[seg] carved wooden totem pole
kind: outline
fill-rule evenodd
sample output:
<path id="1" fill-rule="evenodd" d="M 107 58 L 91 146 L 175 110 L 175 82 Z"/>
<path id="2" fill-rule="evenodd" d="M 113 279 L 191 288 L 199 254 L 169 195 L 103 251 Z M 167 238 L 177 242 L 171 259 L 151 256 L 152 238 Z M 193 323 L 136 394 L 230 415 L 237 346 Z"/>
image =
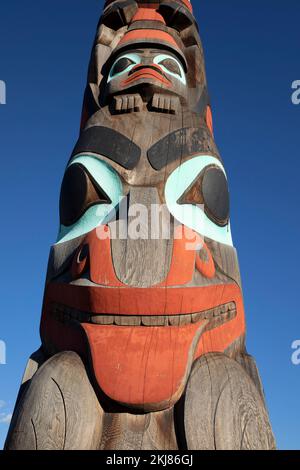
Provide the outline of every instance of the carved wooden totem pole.
<path id="1" fill-rule="evenodd" d="M 61 187 L 59 236 L 50 253 L 40 331 L 43 346 L 30 358 L 24 377 L 6 443 L 6 449 L 98 449 L 115 450 L 258 449 L 273 449 L 275 445 L 265 405 L 263 391 L 255 362 L 245 350 L 245 321 L 239 267 L 231 236 L 227 177 L 213 137 L 212 115 L 208 96 L 202 47 L 189 0 L 110 0 L 105 3 L 92 52 L 84 101 L 80 136 L 67 166 Z"/>

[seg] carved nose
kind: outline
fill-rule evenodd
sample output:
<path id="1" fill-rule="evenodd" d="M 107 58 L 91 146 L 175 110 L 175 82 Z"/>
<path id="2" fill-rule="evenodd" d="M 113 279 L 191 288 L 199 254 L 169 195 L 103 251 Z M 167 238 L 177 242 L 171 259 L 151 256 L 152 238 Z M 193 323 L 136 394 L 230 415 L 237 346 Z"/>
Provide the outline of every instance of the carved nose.
<path id="1" fill-rule="evenodd" d="M 120 219 L 119 221 L 110 224 L 112 233 L 118 234 L 122 233 L 122 239 L 118 236 L 113 238 L 111 243 L 113 264 L 117 276 L 120 281 L 125 284 L 134 287 L 150 287 L 162 283 L 166 278 L 170 269 L 173 245 L 173 240 L 170 215 L 165 206 L 160 204 L 158 192 L 155 188 L 138 187 L 131 189 L 128 201 L 128 214 L 126 231 L 124 228 L 124 220 Z M 123 228 L 120 230 L 121 223 Z"/>

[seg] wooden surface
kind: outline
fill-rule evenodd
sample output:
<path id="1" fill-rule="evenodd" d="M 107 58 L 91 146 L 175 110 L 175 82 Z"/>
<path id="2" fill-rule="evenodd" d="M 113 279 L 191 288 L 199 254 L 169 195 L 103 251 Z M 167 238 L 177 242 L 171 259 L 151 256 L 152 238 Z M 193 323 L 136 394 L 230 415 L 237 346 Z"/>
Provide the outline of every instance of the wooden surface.
<path id="1" fill-rule="evenodd" d="M 57 355 L 48 360 L 37 372 L 19 403 L 14 414 L 5 446 L 7 450 L 88 450 L 97 448 L 101 438 L 102 416 L 102 411 L 88 378 L 82 362 L 74 352 L 66 352 Z"/>
<path id="2" fill-rule="evenodd" d="M 101 406 L 90 383 L 82 362 L 75 353 L 67 352 L 56 355 L 50 359 L 36 372 L 28 389 L 20 401 L 15 411 L 6 444 L 8 450 L 153 450 L 269 450 L 276 447 L 263 400 L 252 379 L 238 363 L 223 354 L 210 354 L 203 356 L 195 362 L 184 394 L 176 405 L 164 411 L 153 413 L 106 412 Z"/>
<path id="3" fill-rule="evenodd" d="M 69 161 L 61 191 L 60 209 L 61 237 L 50 253 L 41 324 L 42 355 L 33 357 L 29 362 L 18 398 L 6 445 L 8 449 L 254 449 L 273 449 L 275 445 L 265 406 L 263 389 L 255 362 L 246 352 L 245 343 L 246 328 L 241 281 L 236 250 L 231 245 L 227 180 L 213 134 L 213 116 L 208 93 L 203 50 L 191 3 L 187 0 L 133 0 L 119 1 L 109 0 L 105 4 L 93 45 L 83 106 L 80 134 L 71 157 L 81 157 L 80 164 Z M 180 230 L 187 229 L 198 239 L 193 248 L 189 250 L 186 238 L 177 239 L 173 230 L 166 239 L 160 229 L 155 240 L 149 230 L 151 209 L 156 205 L 164 208 L 163 219 L 168 217 L 172 228 L 180 219 Z M 138 206 L 147 214 L 133 237 L 129 227 L 126 239 L 112 235 L 125 220 L 135 226 Z M 89 208 L 98 208 L 113 200 L 117 215 L 97 218 Z M 193 214 L 197 217 L 205 213 L 205 223 L 200 228 L 187 209 L 183 215 L 177 211 L 180 204 L 191 206 L 203 203 Z M 168 184 L 180 187 L 181 194 L 169 196 Z M 191 165 L 194 173 L 192 182 L 183 165 Z M 123 218 L 121 198 L 130 211 Z M 179 176 L 176 183 L 171 183 L 175 170 Z M 103 229 L 107 235 L 103 240 L 98 233 Z"/>
<path id="4" fill-rule="evenodd" d="M 130 193 L 130 207 L 135 208 L 135 213 L 129 214 L 128 221 L 128 226 L 132 228 L 131 222 L 138 216 L 141 222 L 134 226 L 134 233 L 129 234 L 124 240 L 116 239 L 112 240 L 112 252 L 113 262 L 118 279 L 124 284 L 134 287 L 146 288 L 162 283 L 166 278 L 169 273 L 172 255 L 173 241 L 170 237 L 165 239 L 162 238 L 161 222 L 158 218 L 158 225 L 151 221 L 151 204 L 159 206 L 159 200 L 157 191 L 153 188 L 133 188 Z M 168 222 L 162 211 L 162 218 L 164 223 Z M 149 241 L 149 233 L 155 235 Z M 136 235 L 140 238 L 137 239 L 132 235 Z"/>
<path id="5" fill-rule="evenodd" d="M 270 450 L 275 449 L 275 442 L 262 398 L 254 383 L 241 366 L 235 361 L 221 354 L 214 353 L 198 359 L 193 368 L 188 384 L 184 401 L 184 422 L 187 447 L 191 450 Z"/>
<path id="6" fill-rule="evenodd" d="M 163 450 L 178 450 L 174 424 L 173 408 L 170 409 L 162 412 L 137 415 L 125 413 L 108 413 L 104 415 L 103 431 L 100 448 L 102 450 Z"/>

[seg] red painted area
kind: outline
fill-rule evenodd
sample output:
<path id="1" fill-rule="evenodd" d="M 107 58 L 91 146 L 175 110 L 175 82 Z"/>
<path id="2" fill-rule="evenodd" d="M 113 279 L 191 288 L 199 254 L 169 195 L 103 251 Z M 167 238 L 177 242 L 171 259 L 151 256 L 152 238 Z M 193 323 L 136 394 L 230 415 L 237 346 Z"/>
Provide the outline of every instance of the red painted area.
<path id="1" fill-rule="evenodd" d="M 195 233 L 193 230 L 183 226 L 178 226 L 175 230 L 173 245 L 173 250 L 170 268 L 167 278 L 157 287 L 184 286 L 192 281 L 194 273 L 196 260 L 197 260 L 197 267 L 204 276 L 211 277 L 214 266 L 211 255 L 201 236 Z M 82 273 L 86 269 L 87 259 L 78 264 L 78 255 L 83 245 L 88 245 L 89 250 L 89 261 L 90 277 L 91 281 L 100 286 L 119 287 L 125 287 L 125 285 L 118 280 L 112 262 L 111 249 L 110 230 L 108 226 L 101 226 L 88 234 L 79 248 L 74 257 L 72 268 L 72 273 L 73 279 L 78 279 Z M 209 258 L 209 263 L 201 263 L 201 261 L 196 253 L 200 247 L 204 247 L 207 251 Z"/>
<path id="2" fill-rule="evenodd" d="M 174 396 L 184 385 L 187 368 L 189 351 L 199 325 L 191 325 L 179 328 L 149 327 L 123 327 L 107 326 L 98 328 L 84 323 L 83 327 L 87 335 L 90 345 L 94 370 L 98 384 L 105 394 L 117 402 L 134 406 L 140 406 L 152 404 L 167 404 L 172 407 Z"/>
<path id="3" fill-rule="evenodd" d="M 83 259 L 79 259 L 82 252 L 82 247 L 81 245 L 77 251 L 76 251 L 72 264 L 71 271 L 72 279 L 74 280 L 79 279 L 88 268 L 89 262 L 89 255 L 85 256 Z"/>
<path id="4" fill-rule="evenodd" d="M 196 267 L 202 275 L 209 279 L 211 279 L 215 277 L 216 271 L 214 261 L 210 251 L 206 244 L 204 242 L 201 252 L 196 255 Z"/>
<path id="5" fill-rule="evenodd" d="M 183 286 L 192 281 L 195 268 L 195 250 L 197 246 L 198 236 L 195 232 L 187 227 L 182 226 L 178 226 L 175 230 L 173 245 L 173 251 L 170 269 L 166 280 L 161 285 L 161 287 L 166 286 Z"/>
<path id="6" fill-rule="evenodd" d="M 136 21 L 157 21 L 161 23 L 166 24 L 164 18 L 154 9 L 156 8 L 139 8 L 132 20 L 132 23 Z"/>
<path id="7" fill-rule="evenodd" d="M 181 0 L 184 4 L 191 12 L 193 11 L 192 4 L 189 0 Z"/>
<path id="8" fill-rule="evenodd" d="M 164 85 L 168 87 L 169 87 L 173 84 L 158 71 L 148 67 L 144 67 L 146 68 L 141 69 L 136 72 L 135 72 L 128 78 L 126 80 L 121 83 L 123 87 L 131 85 L 134 82 L 141 79 L 155 79 L 155 80 L 160 82 Z M 155 67 L 159 70 L 158 66 Z"/>
<path id="9" fill-rule="evenodd" d="M 146 43 L 151 43 L 151 41 L 159 41 L 173 47 L 178 48 L 178 46 L 174 38 L 169 34 L 163 31 L 150 29 L 140 29 L 136 30 L 127 32 L 121 40 L 118 46 L 128 43 L 136 42 L 136 41 L 140 42 L 142 41 Z"/>
<path id="10" fill-rule="evenodd" d="M 153 9 L 158 7 L 157 3 L 155 3 L 150 0 L 148 3 L 143 3 L 142 6 L 144 9 L 149 8 Z M 191 2 L 188 0 L 175 0 L 179 3 L 183 3 L 191 12 L 193 11 Z M 105 5 L 105 7 L 109 5 L 115 1 L 116 0 L 106 0 Z M 137 1 L 137 3 L 139 3 L 138 0 Z"/>
<path id="11" fill-rule="evenodd" d="M 133 315 L 139 315 L 143 316 L 152 315 L 172 315 L 201 312 L 223 304 L 227 302 L 233 302 L 240 294 L 240 288 L 235 284 L 221 284 L 199 287 L 170 287 L 137 288 L 129 287 L 118 287 L 114 288 L 87 286 L 81 286 L 59 283 L 50 283 L 46 289 L 46 300 L 59 303 L 86 312 L 93 312 L 94 314 Z M 231 296 L 231 300 L 224 300 L 224 296 L 227 298 Z"/>
<path id="12" fill-rule="evenodd" d="M 183 226 L 177 226 L 175 232 L 173 250 L 171 265 L 167 279 L 160 286 L 182 286 L 188 284 L 192 280 L 194 273 L 195 265 L 201 274 L 210 279 L 214 277 L 216 273 L 214 262 L 210 251 L 200 235 L 187 227 Z M 205 262 L 200 258 L 199 253 L 200 248 L 205 251 L 207 259 Z"/>
<path id="13" fill-rule="evenodd" d="M 90 286 L 81 286 L 54 282 L 47 285 L 41 325 L 41 335 L 45 342 L 54 345 L 58 351 L 74 350 L 86 358 L 91 354 L 93 370 L 100 388 L 110 399 L 129 406 L 158 410 L 169 406 L 177 401 L 184 388 L 193 360 L 209 352 L 223 352 L 237 339 L 245 333 L 245 325 L 243 303 L 241 291 L 237 284 L 215 284 L 199 287 L 184 287 L 193 280 L 195 266 L 205 276 L 209 278 L 214 276 L 214 263 L 208 248 L 200 236 L 190 229 L 180 226 L 176 228 L 170 270 L 166 279 L 162 284 L 148 288 L 135 288 L 124 285 L 117 279 L 112 262 L 109 226 L 102 226 L 87 235 L 82 245 L 88 245 L 89 257 L 78 260 L 80 249 L 75 254 L 72 270 L 73 277 L 79 277 L 82 271 L 89 267 L 91 281 L 98 285 Z M 104 326 L 87 323 L 80 324 L 75 321 L 71 324 L 64 323 L 53 314 L 53 303 L 63 305 L 83 312 L 102 315 L 145 316 L 157 316 L 180 315 L 199 313 L 230 302 L 235 302 L 237 309 L 237 317 L 199 336 L 199 329 L 204 327 L 203 322 L 181 326 L 150 327 L 138 326 L 134 327 Z M 207 249 L 207 259 L 201 260 L 198 254 L 200 249 Z"/>
<path id="14" fill-rule="evenodd" d="M 108 226 L 102 226 L 89 233 L 83 243 L 88 243 L 90 254 L 90 280 L 96 284 L 113 287 L 123 286 L 123 284 L 117 279 L 113 265 L 111 251 L 110 231 Z"/>
<path id="15" fill-rule="evenodd" d="M 206 113 L 206 122 L 209 129 L 213 137 L 214 134 L 213 127 L 213 120 L 211 108 L 210 106 L 207 106 Z"/>
<path id="16" fill-rule="evenodd" d="M 152 404 L 156 410 L 168 406 L 178 399 L 187 377 L 189 363 L 188 359 L 194 339 L 201 324 L 195 324 L 178 327 L 125 327 L 84 324 L 82 326 L 87 336 L 92 358 L 93 369 L 98 383 L 103 392 L 113 400 L 131 406 L 143 407 Z M 80 353 L 85 349 L 85 341 L 77 328 L 63 325 L 52 316 L 50 310 L 50 302 L 55 302 L 87 312 L 129 315 L 169 315 L 179 313 L 191 313 L 200 312 L 228 302 L 235 302 L 237 306 L 237 317 L 225 324 L 203 334 L 192 358 L 195 359 L 203 354 L 214 351 L 223 351 L 245 332 L 244 309 L 240 290 L 236 284 L 189 288 L 161 288 L 139 289 L 127 287 L 121 288 L 83 287 L 53 283 L 47 287 L 40 334 L 60 350 L 74 350 Z"/>

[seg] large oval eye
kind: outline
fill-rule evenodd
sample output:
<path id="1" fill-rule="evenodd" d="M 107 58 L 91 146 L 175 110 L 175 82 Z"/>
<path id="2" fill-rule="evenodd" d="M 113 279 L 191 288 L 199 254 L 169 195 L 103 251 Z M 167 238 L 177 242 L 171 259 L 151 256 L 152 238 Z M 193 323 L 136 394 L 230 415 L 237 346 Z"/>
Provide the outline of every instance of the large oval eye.
<path id="1" fill-rule="evenodd" d="M 81 236 L 87 233 L 115 217 L 117 207 L 121 200 L 123 191 L 121 179 L 115 170 L 107 163 L 91 155 L 83 155 L 74 157 L 67 169 L 62 183 L 60 201 L 60 228 L 58 236 L 57 243 L 62 243 Z"/>
<path id="2" fill-rule="evenodd" d="M 139 55 L 137 54 L 131 53 L 133 54 L 127 54 L 117 58 L 112 67 L 109 74 L 108 81 L 109 82 L 113 79 L 124 74 L 129 72 L 132 68 L 140 63 L 141 63 L 141 59 Z"/>
<path id="3" fill-rule="evenodd" d="M 181 223 L 194 230 L 202 236 L 216 241 L 220 243 L 232 246 L 232 241 L 229 217 L 230 204 L 229 203 L 229 195 L 227 179 L 225 171 L 221 163 L 217 158 L 207 155 L 203 155 L 194 157 L 181 165 L 170 175 L 166 183 L 165 190 L 165 195 L 167 206 L 171 214 Z"/>
<path id="4" fill-rule="evenodd" d="M 125 71 L 131 65 L 136 63 L 131 60 L 131 59 L 127 57 L 122 57 L 124 58 L 121 58 L 116 62 L 111 71 L 111 76 L 113 76 L 120 73 Z"/>
<path id="5" fill-rule="evenodd" d="M 160 66 L 164 71 L 166 73 L 174 77 L 180 81 L 185 85 L 186 85 L 186 78 L 185 73 L 183 67 L 178 60 L 174 57 L 170 55 L 166 54 L 160 54 L 154 58 L 154 63 Z"/>
<path id="6" fill-rule="evenodd" d="M 60 199 L 60 220 L 63 225 L 67 227 L 75 223 L 90 206 L 97 204 L 109 204 L 112 202 L 109 198 L 88 173 L 82 165 L 78 164 L 73 164 L 67 169 L 62 183 Z"/>
<path id="7" fill-rule="evenodd" d="M 230 204 L 228 185 L 226 177 L 221 168 L 214 166 L 209 166 L 204 169 L 196 179 L 184 193 L 177 202 L 181 205 L 188 204 L 194 204 L 203 205 L 206 214 L 212 221 L 221 226 L 227 225 L 229 220 Z"/>
<path id="8" fill-rule="evenodd" d="M 203 175 L 202 186 L 203 202 L 204 200 L 205 209 L 209 217 L 218 224 L 225 225 L 228 223 L 230 207 L 228 185 L 227 180 L 222 170 L 218 168 L 208 168 Z"/>
<path id="9" fill-rule="evenodd" d="M 172 58 L 167 58 L 160 62 L 160 65 L 162 65 L 169 71 L 180 76 L 181 76 L 181 71 L 178 62 Z"/>

